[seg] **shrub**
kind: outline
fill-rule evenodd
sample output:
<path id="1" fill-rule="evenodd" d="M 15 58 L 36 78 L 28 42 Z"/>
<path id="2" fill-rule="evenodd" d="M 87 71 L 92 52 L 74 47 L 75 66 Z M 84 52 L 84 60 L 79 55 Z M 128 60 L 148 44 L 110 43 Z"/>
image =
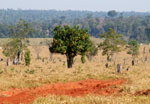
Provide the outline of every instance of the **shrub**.
<path id="1" fill-rule="evenodd" d="M 85 63 L 86 62 L 85 57 L 85 55 L 82 55 L 81 60 L 82 63 Z"/>
<path id="2" fill-rule="evenodd" d="M 9 70 L 13 71 L 16 69 L 12 68 Z"/>
<path id="3" fill-rule="evenodd" d="M 25 62 L 26 66 L 29 66 L 30 64 L 31 59 L 30 54 L 30 50 L 27 50 L 25 53 Z"/>
<path id="4" fill-rule="evenodd" d="M 25 43 L 30 44 L 30 41 L 28 40 L 25 41 L 27 42 Z"/>
<path id="5" fill-rule="evenodd" d="M 24 73 L 30 74 L 34 74 L 35 72 L 35 70 L 30 69 L 32 70 L 28 69 L 24 71 L 26 72 Z"/>

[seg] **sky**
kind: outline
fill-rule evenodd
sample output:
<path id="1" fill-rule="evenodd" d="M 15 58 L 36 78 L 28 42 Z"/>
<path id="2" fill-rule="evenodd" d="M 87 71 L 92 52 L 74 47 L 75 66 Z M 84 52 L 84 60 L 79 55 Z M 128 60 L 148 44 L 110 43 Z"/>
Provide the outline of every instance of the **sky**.
<path id="1" fill-rule="evenodd" d="M 146 12 L 150 12 L 150 0 L 0 0 L 0 9 L 34 9 L 51 10 L 49 9 L 64 10 L 80 10 L 97 11 L 105 11 L 114 10 L 122 12 L 123 11 L 129 11 Z"/>

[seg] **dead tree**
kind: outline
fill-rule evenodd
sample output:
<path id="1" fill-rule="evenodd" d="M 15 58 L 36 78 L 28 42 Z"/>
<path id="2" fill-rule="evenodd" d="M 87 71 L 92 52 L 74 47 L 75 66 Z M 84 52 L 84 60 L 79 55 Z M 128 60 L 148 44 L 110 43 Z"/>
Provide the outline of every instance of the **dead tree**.
<path id="1" fill-rule="evenodd" d="M 43 64 L 45 60 L 44 61 L 44 57 L 42 60 Z"/>
<path id="2" fill-rule="evenodd" d="M 18 59 L 13 59 L 13 64 L 15 65 L 19 64 Z"/>
<path id="3" fill-rule="evenodd" d="M 117 71 L 119 74 L 122 70 L 122 65 L 121 64 L 117 64 Z"/>
<path id="4" fill-rule="evenodd" d="M 105 67 L 108 68 L 108 63 L 107 64 L 106 62 Z"/>
<path id="5" fill-rule="evenodd" d="M 144 46 L 143 51 L 143 56 L 146 52 L 146 48 Z"/>
<path id="6" fill-rule="evenodd" d="M 21 61 L 23 61 L 24 57 L 23 58 L 23 54 L 21 54 Z"/>
<path id="7" fill-rule="evenodd" d="M 135 64 L 135 61 L 133 59 L 132 61 L 132 66 L 136 65 Z"/>
<path id="8" fill-rule="evenodd" d="M 9 58 L 7 58 L 7 60 L 6 65 L 9 66 Z"/>
<path id="9" fill-rule="evenodd" d="M 53 61 L 53 53 L 51 53 L 50 56 L 50 61 Z"/>
<path id="10" fill-rule="evenodd" d="M 129 71 L 130 69 L 129 65 L 126 70 Z"/>
<path id="11" fill-rule="evenodd" d="M 146 63 L 148 59 L 148 58 L 146 55 L 145 60 Z"/>

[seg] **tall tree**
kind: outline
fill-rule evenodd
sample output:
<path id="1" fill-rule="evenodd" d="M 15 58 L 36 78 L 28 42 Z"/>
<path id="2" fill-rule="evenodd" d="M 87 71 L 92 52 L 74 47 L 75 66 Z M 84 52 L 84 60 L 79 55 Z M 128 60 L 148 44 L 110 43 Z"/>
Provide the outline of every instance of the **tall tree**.
<path id="1" fill-rule="evenodd" d="M 112 10 L 108 12 L 108 16 L 113 17 L 117 16 L 118 13 L 114 10 Z"/>
<path id="2" fill-rule="evenodd" d="M 55 53 L 65 54 L 67 58 L 67 62 L 68 68 L 71 68 L 72 66 L 74 57 L 78 55 L 82 55 L 82 60 L 85 56 L 86 52 L 90 51 L 90 50 L 92 47 L 92 43 L 89 37 L 89 35 L 87 31 L 87 30 L 82 29 L 81 30 L 79 26 L 74 26 L 72 27 L 68 25 L 62 27 L 60 26 L 56 26 L 56 28 L 54 30 L 54 36 L 52 44 L 49 48 L 50 52 Z"/>
<path id="3" fill-rule="evenodd" d="M 4 55 L 12 60 L 13 59 L 16 57 L 19 49 L 18 44 L 19 42 L 16 40 L 9 40 L 3 47 L 3 53 Z"/>
<path id="4" fill-rule="evenodd" d="M 121 35 L 116 33 L 113 29 L 110 28 L 108 32 L 103 33 L 105 34 L 101 34 L 101 37 L 105 38 L 103 39 L 105 40 L 101 43 L 100 43 L 99 47 L 103 50 L 102 54 L 103 56 L 106 55 L 107 56 L 107 60 L 108 62 L 111 61 L 112 61 L 112 57 L 113 57 L 115 53 L 117 53 L 121 51 L 125 43 L 124 42 L 121 38 L 122 36 Z M 105 63 L 107 64 L 109 63 Z"/>
<path id="5" fill-rule="evenodd" d="M 127 54 L 133 55 L 132 56 L 132 64 L 133 66 L 135 62 L 135 58 L 138 56 L 139 52 L 139 45 L 137 41 L 136 40 L 133 40 L 129 41 L 129 42 L 127 46 L 128 49 Z"/>
<path id="6" fill-rule="evenodd" d="M 32 33 L 32 30 L 27 22 L 22 20 L 21 18 L 18 23 L 14 26 L 9 27 L 11 28 L 11 30 L 13 37 L 12 39 L 16 41 L 17 43 L 18 50 L 17 55 L 17 59 L 19 63 L 20 57 L 20 56 L 26 46 L 25 47 L 26 38 L 24 37 L 28 37 L 27 36 L 31 31 Z"/>
<path id="7" fill-rule="evenodd" d="M 10 58 L 11 59 L 15 59 L 17 56 L 17 62 L 19 63 L 21 53 L 23 53 L 24 49 L 25 51 L 27 47 L 26 46 L 26 41 L 25 37 L 30 33 L 28 32 L 32 32 L 32 30 L 29 26 L 29 24 L 22 20 L 21 20 L 14 26 L 9 27 L 11 28 L 11 31 L 12 37 L 7 44 L 4 45 L 3 49 L 3 53 L 5 56 Z"/>

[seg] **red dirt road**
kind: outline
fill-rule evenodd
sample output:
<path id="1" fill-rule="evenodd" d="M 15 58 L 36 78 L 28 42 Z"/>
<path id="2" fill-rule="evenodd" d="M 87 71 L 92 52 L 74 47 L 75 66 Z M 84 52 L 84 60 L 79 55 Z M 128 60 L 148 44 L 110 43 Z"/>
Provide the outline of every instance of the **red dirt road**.
<path id="1" fill-rule="evenodd" d="M 8 91 L 6 91 L 0 92 L 0 104 L 4 104 L 6 103 L 13 104 L 17 104 L 24 103 L 29 104 L 33 102 L 35 98 L 42 96 L 45 97 L 49 95 L 66 95 L 74 97 L 79 96 L 83 96 L 89 94 L 103 95 L 107 96 L 109 95 L 120 91 L 120 89 L 115 86 L 120 85 L 126 82 L 125 80 L 99 80 L 87 79 L 89 80 L 84 80 L 76 82 L 60 83 L 56 83 L 42 86 L 37 88 L 33 88 L 29 89 L 30 88 L 22 89 L 12 89 Z"/>

